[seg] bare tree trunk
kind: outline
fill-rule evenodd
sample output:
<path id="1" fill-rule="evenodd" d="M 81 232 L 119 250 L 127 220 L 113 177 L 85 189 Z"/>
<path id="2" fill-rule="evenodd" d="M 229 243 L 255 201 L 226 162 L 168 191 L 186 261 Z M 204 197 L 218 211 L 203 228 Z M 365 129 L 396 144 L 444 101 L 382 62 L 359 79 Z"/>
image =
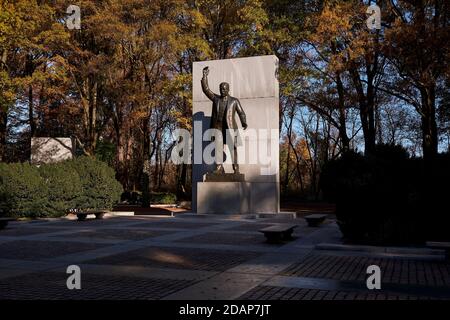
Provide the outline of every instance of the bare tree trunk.
<path id="1" fill-rule="evenodd" d="M 350 140 L 347 134 L 346 127 L 346 116 L 344 98 L 344 89 L 342 81 L 340 75 L 340 73 L 336 73 L 336 81 L 338 94 L 339 108 L 339 128 L 338 128 L 341 139 L 343 151 L 345 151 L 349 150 L 350 146 Z"/>
<path id="2" fill-rule="evenodd" d="M 6 153 L 7 128 L 7 120 L 8 110 L 7 112 L 8 106 L 6 105 L 0 105 L 0 162 L 1 162 L 5 161 Z M 7 55 L 7 50 L 3 50 L 1 56 L 1 61 L 0 70 L 4 70 L 8 68 L 6 67 Z"/>
<path id="3" fill-rule="evenodd" d="M 7 131 L 7 112 L 3 109 L 7 109 L 2 106 L 0 106 L 0 162 L 2 162 L 6 161 L 6 151 Z"/>
<path id="4" fill-rule="evenodd" d="M 376 119 L 375 127 L 375 131 L 376 129 L 378 143 L 384 143 L 383 138 L 383 131 L 381 117 L 380 110 L 378 107 L 375 111 L 375 116 L 376 114 L 375 121 Z"/>
<path id="5" fill-rule="evenodd" d="M 160 166 L 159 164 L 160 170 L 158 178 L 158 190 L 160 190 L 163 182 L 163 178 L 165 173 L 165 169 L 166 159 L 164 156 L 164 163 L 163 161 L 163 157 L 162 150 L 160 150 L 160 158 L 159 156 L 160 162 Z"/>
<path id="6" fill-rule="evenodd" d="M 290 110 L 289 115 L 289 124 L 287 130 L 287 137 L 289 142 L 288 151 L 287 149 L 286 167 L 284 183 L 283 188 L 284 193 L 286 194 L 288 190 L 289 182 L 289 168 L 290 162 L 291 148 L 292 142 L 291 144 L 292 136 L 292 129 L 294 114 L 293 110 Z"/>
<path id="7" fill-rule="evenodd" d="M 33 89 L 31 83 L 28 87 L 28 109 L 29 115 L 30 133 L 30 137 L 34 137 L 36 132 L 36 124 L 34 118 L 34 114 L 33 95 Z"/>
<path id="8" fill-rule="evenodd" d="M 377 71 L 377 57 L 375 54 L 374 61 L 375 61 L 373 65 L 366 59 L 366 69 L 367 79 L 366 92 L 364 92 L 364 88 L 361 77 L 356 65 L 352 66 L 350 70 L 351 77 L 357 93 L 359 106 L 361 124 L 363 131 L 365 146 L 365 153 L 367 154 L 374 153 L 376 141 L 375 120 L 375 98 L 374 77 Z"/>
<path id="9" fill-rule="evenodd" d="M 157 139 L 156 146 L 153 147 L 157 148 L 155 150 L 155 161 L 154 180 L 154 186 L 156 187 L 158 184 L 159 173 L 160 169 L 159 165 L 160 161 L 160 139 Z"/>
<path id="10" fill-rule="evenodd" d="M 421 105 L 422 112 L 421 121 L 423 142 L 422 140 L 423 155 L 425 159 L 431 159 L 435 157 L 438 153 L 438 140 L 436 118 L 435 95 L 435 90 L 434 86 L 429 86 L 431 87 L 421 89 L 421 93 L 422 107 Z"/>
<path id="11" fill-rule="evenodd" d="M 181 199 L 186 197 L 186 190 L 187 170 L 187 165 L 184 163 L 178 166 L 178 168 L 179 174 L 177 180 L 177 198 Z"/>
<path id="12" fill-rule="evenodd" d="M 304 191 L 304 184 L 302 176 L 301 168 L 300 166 L 301 160 L 300 156 L 299 156 L 294 144 L 293 143 L 291 135 L 288 135 L 288 139 L 290 148 L 293 150 L 294 155 L 296 159 L 296 167 L 299 181 L 300 185 L 300 189 L 303 194 Z"/>
<path id="13" fill-rule="evenodd" d="M 96 147 L 97 135 L 96 131 L 97 109 L 97 94 L 98 85 L 96 81 L 92 80 L 95 83 L 91 83 L 89 89 L 89 103 L 88 126 L 87 130 L 88 134 L 87 139 L 88 139 L 87 152 L 90 156 L 94 156 Z"/>

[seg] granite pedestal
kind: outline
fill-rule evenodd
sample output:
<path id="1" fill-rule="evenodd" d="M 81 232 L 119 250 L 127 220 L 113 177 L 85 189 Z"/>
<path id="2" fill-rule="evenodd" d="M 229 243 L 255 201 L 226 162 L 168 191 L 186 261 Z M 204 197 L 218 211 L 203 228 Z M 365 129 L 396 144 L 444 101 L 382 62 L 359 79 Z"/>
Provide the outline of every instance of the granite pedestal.
<path id="1" fill-rule="evenodd" d="M 237 214 L 260 213 L 274 213 L 279 212 L 279 198 L 273 199 L 272 195 L 279 195 L 278 186 L 272 183 L 238 182 L 197 182 L 197 213 L 206 214 L 216 213 L 223 214 Z"/>

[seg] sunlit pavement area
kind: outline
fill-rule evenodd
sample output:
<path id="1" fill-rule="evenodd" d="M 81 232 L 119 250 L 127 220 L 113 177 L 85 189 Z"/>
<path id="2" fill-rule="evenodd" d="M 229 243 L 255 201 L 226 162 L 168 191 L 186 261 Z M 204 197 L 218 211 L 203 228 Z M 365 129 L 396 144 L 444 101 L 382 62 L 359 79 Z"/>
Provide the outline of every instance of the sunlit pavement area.
<path id="1" fill-rule="evenodd" d="M 184 214 L 173 217 L 151 217 L 147 216 L 119 217 L 79 222 L 65 219 L 22 222 L 11 222 L 6 229 L 0 230 L 0 299 L 209 299 L 292 300 L 443 299 L 450 299 L 450 263 L 440 251 L 423 248 L 397 248 L 342 245 L 340 232 L 332 216 L 318 228 L 308 227 L 303 218 L 266 218 L 246 219 L 216 215 L 198 216 Z M 267 226 L 285 222 L 298 224 L 292 241 L 269 245 L 258 230 Z M 81 290 L 69 290 L 65 284 L 69 275 L 65 272 L 70 264 L 81 267 Z M 366 285 L 367 269 L 371 265 L 378 265 L 381 270 L 381 290 L 369 290 Z"/>

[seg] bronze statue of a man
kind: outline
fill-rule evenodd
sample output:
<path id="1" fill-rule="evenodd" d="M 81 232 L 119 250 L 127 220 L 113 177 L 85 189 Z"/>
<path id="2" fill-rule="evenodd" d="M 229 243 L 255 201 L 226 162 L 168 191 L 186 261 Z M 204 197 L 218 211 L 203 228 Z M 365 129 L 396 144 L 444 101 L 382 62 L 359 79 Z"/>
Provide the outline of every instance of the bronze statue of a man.
<path id="1" fill-rule="evenodd" d="M 228 129 L 236 130 L 238 127 L 235 118 L 236 112 L 239 117 L 244 130 L 247 129 L 246 115 L 238 99 L 229 95 L 229 83 L 224 82 L 219 85 L 220 95 L 214 94 L 209 88 L 207 78 L 210 69 L 206 66 L 203 70 L 203 76 L 201 82 L 203 91 L 208 98 L 213 102 L 210 128 L 221 130 L 224 144 L 226 144 L 226 133 Z M 239 174 L 239 167 L 237 159 L 236 136 L 234 139 L 232 157 L 233 169 L 235 174 Z M 224 172 L 223 165 L 216 163 L 216 172 Z"/>

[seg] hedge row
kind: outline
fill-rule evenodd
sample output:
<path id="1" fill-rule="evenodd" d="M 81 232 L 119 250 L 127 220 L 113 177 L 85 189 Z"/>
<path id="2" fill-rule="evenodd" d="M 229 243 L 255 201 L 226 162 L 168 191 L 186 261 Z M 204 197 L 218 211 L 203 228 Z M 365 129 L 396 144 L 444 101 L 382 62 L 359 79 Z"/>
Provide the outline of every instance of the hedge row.
<path id="1" fill-rule="evenodd" d="M 115 171 L 103 162 L 87 157 L 80 157 L 73 160 L 52 164 L 48 164 L 38 167 L 25 163 L 0 163 L 0 215 L 18 217 L 56 217 L 65 215 L 69 210 L 102 209 L 111 209 L 114 204 L 119 201 L 123 186 L 115 178 Z"/>

